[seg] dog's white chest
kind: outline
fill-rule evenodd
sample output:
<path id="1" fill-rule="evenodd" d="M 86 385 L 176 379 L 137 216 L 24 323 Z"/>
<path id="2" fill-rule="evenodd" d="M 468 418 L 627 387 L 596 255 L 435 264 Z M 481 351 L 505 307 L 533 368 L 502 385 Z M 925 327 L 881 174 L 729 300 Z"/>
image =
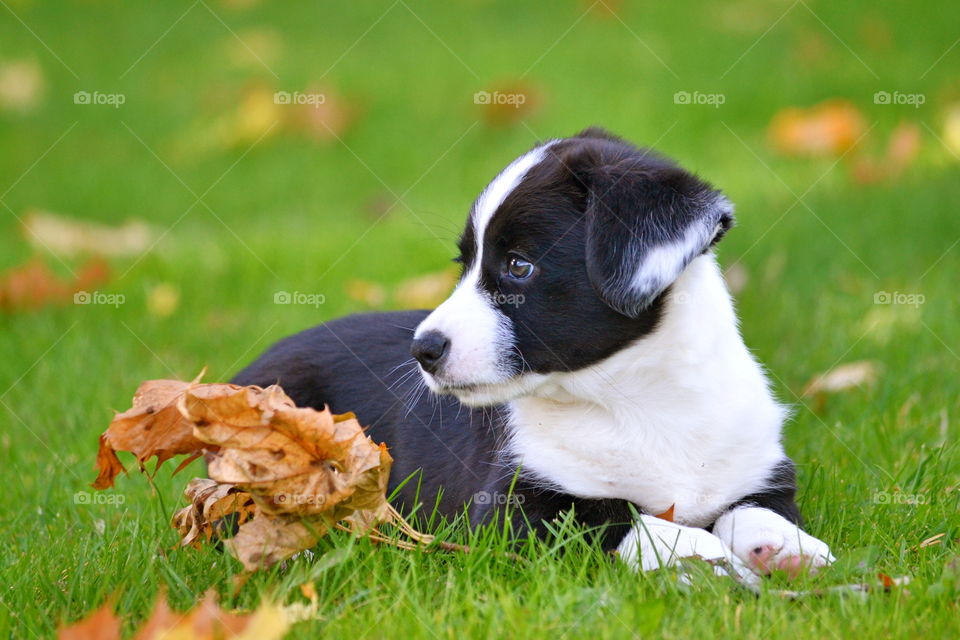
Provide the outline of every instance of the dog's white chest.
<path id="1" fill-rule="evenodd" d="M 701 416 L 693 416 L 684 424 L 665 419 L 652 423 L 644 421 L 639 414 L 632 425 L 594 405 L 571 406 L 530 398 L 513 406 L 510 450 L 524 470 L 555 488 L 583 497 L 627 499 L 640 506 L 645 513 L 660 514 L 673 506 L 675 521 L 694 526 L 707 526 L 732 502 L 762 488 L 771 468 L 783 455 L 776 435 L 754 428 L 739 437 L 719 424 L 715 433 L 710 433 L 709 423 L 695 424 Z"/>

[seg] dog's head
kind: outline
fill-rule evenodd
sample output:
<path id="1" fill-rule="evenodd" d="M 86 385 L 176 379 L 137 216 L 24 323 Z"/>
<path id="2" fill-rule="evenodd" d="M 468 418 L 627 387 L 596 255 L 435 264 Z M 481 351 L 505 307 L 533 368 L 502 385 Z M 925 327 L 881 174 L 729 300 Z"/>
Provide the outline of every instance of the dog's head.
<path id="1" fill-rule="evenodd" d="M 574 137 L 543 143 L 512 162 L 484 190 L 474 204 L 459 244 L 463 275 L 453 294 L 426 318 L 416 330 L 411 352 L 420 363 L 427 385 L 435 392 L 452 394 L 468 405 L 501 403 L 531 392 L 553 373 L 574 371 L 597 363 L 654 330 L 660 320 L 664 293 L 692 260 L 710 249 L 732 224 L 732 206 L 718 191 L 663 157 L 635 147 L 598 129 L 589 129 Z"/>

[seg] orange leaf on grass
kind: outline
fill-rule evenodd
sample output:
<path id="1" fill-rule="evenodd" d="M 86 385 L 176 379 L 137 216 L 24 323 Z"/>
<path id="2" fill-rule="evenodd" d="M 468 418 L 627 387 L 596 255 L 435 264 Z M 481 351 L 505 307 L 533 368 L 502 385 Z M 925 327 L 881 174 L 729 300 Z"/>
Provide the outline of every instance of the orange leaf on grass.
<path id="1" fill-rule="evenodd" d="M 106 262 L 99 258 L 90 259 L 81 266 L 72 280 L 64 279 L 57 275 L 40 258 L 35 258 L 25 263 L 12 268 L 0 274 L 0 310 L 10 311 L 34 310 L 49 305 L 62 305 L 74 302 L 74 294 L 97 287 L 109 280 L 109 267 Z"/>
<path id="2" fill-rule="evenodd" d="M 253 613 L 237 613 L 226 611 L 217 604 L 215 594 L 211 589 L 192 610 L 182 613 L 172 611 L 163 594 L 158 594 L 151 616 L 138 628 L 133 640 L 279 640 L 287 631 L 289 626 L 280 607 L 264 601 Z M 58 632 L 58 640 L 120 640 L 120 624 L 109 601 L 90 616 L 72 625 L 61 627 Z"/>
<path id="3" fill-rule="evenodd" d="M 774 147 L 784 155 L 801 155 L 830 156 L 839 155 L 847 151 L 859 140 L 866 130 L 866 120 L 855 104 L 845 100 L 835 99 L 826 101 L 809 108 L 787 108 L 780 111 L 774 116 L 768 129 L 768 135 Z"/>

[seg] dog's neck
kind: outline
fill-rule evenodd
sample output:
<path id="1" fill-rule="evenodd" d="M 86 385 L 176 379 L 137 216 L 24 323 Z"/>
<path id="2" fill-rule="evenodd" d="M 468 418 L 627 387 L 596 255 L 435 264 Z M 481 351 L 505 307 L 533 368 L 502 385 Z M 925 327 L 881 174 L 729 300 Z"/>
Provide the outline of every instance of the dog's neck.
<path id="1" fill-rule="evenodd" d="M 771 396 L 765 376 L 742 342 L 730 297 L 713 255 L 707 254 L 693 261 L 669 291 L 662 319 L 656 331 L 598 364 L 576 372 L 547 375 L 533 393 L 512 402 L 508 451 L 532 477 L 548 486 L 585 497 L 629 499 L 654 514 L 675 506 L 677 520 L 702 525 L 735 499 L 761 489 L 770 471 L 783 457 L 779 431 L 786 412 Z"/>

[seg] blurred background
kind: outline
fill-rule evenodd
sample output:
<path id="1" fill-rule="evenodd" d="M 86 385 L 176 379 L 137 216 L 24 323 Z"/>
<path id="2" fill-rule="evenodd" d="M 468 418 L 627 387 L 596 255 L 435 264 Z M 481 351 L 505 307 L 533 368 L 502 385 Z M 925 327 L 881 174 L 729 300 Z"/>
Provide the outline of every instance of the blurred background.
<path id="1" fill-rule="evenodd" d="M 224 0 L 146 2 L 2 0 L 0 8 L 0 437 L 13 498 L 37 504 L 38 512 L 3 507 L 15 557 L 36 542 L 20 539 L 90 481 L 96 436 L 144 378 L 191 377 L 208 365 L 207 381 L 225 380 L 274 340 L 334 316 L 372 309 L 431 306 L 452 288 L 454 244 L 473 198 L 502 167 L 536 142 L 598 124 L 641 145 L 654 146 L 724 190 L 737 206 L 738 225 L 718 247 L 750 345 L 770 369 L 778 394 L 797 408 L 787 449 L 804 461 L 804 483 L 833 482 L 836 468 L 867 469 L 855 483 L 870 485 L 922 460 L 925 446 L 951 441 L 958 409 L 956 294 L 960 233 L 960 5 L 953 2 L 834 2 L 803 0 L 661 3 L 612 0 L 524 3 L 487 0 L 390 0 L 355 3 Z M 74 525 L 121 516 L 106 508 L 72 514 Z"/>

